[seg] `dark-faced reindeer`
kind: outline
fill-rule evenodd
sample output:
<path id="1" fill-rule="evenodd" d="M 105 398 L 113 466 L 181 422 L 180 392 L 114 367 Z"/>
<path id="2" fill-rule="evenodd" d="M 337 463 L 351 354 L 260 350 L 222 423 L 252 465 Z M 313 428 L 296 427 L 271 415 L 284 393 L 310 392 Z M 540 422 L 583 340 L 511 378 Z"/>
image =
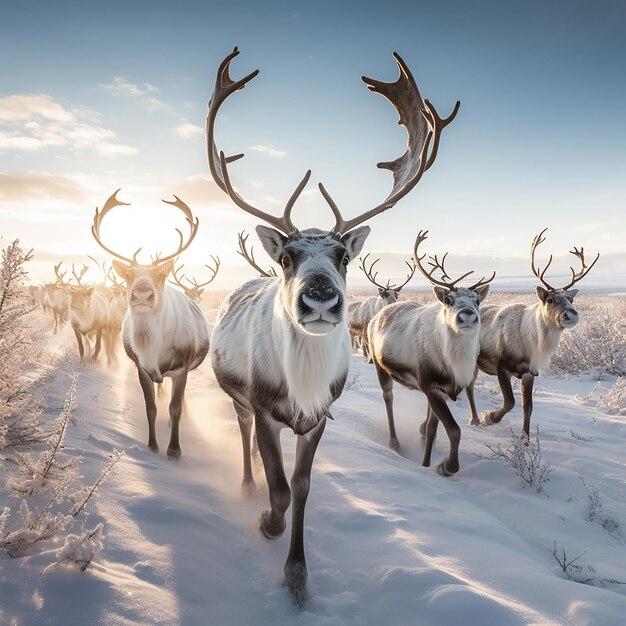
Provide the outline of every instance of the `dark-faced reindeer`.
<path id="1" fill-rule="evenodd" d="M 332 403 L 342 392 L 351 359 L 351 343 L 345 315 L 347 266 L 359 253 L 370 230 L 369 226 L 357 226 L 392 207 L 416 185 L 435 159 L 441 131 L 455 116 L 459 102 L 449 118 L 441 119 L 429 101 L 422 101 L 410 71 L 398 55 L 394 55 L 401 75 L 394 84 L 363 79 L 372 91 L 382 94 L 391 101 L 408 133 L 408 148 L 404 155 L 390 163 L 378 164 L 393 172 L 393 190 L 381 204 L 347 221 L 321 183 L 319 188 L 337 220 L 330 232 L 316 228 L 299 231 L 291 219 L 292 207 L 310 179 L 308 171 L 289 200 L 281 217 L 271 215 L 251 205 L 233 189 L 227 166 L 244 155 L 226 156 L 216 148 L 214 131 L 218 109 L 229 96 L 242 88 L 258 74 L 258 70 L 235 82 L 229 75 L 230 62 L 239 54 L 236 48 L 219 67 L 207 119 L 207 144 L 210 171 L 217 185 L 242 209 L 275 227 L 257 226 L 256 231 L 267 253 L 283 269 L 278 279 L 261 278 L 247 282 L 226 299 L 220 311 L 212 338 L 212 361 L 216 377 L 221 387 L 232 399 L 240 426 L 243 445 L 244 488 L 254 488 L 250 457 L 250 434 L 253 420 L 269 489 L 270 509 L 260 515 L 260 528 L 267 538 L 276 538 L 284 532 L 286 509 L 293 503 L 290 549 L 284 568 L 284 581 L 296 603 L 304 602 L 307 574 L 303 540 L 305 507 L 309 491 L 311 467 Z M 295 465 L 290 487 L 284 472 L 279 430 L 289 427 L 297 437 Z"/>
<path id="2" fill-rule="evenodd" d="M 405 281 L 401 285 L 397 286 L 388 280 L 385 285 L 377 282 L 378 271 L 374 272 L 374 268 L 380 259 L 374 260 L 368 269 L 366 264 L 369 254 L 360 259 L 359 267 L 370 282 L 378 288 L 378 296 L 371 296 L 362 301 L 349 304 L 347 311 L 348 324 L 352 340 L 353 348 L 361 346 L 364 356 L 369 358 L 367 332 L 368 325 L 371 320 L 384 306 L 397 302 L 401 291 L 412 278 L 416 268 L 414 264 L 405 262 L 409 268 L 409 272 Z"/>
<path id="3" fill-rule="evenodd" d="M 258 272 L 258 278 L 276 278 L 277 276 L 276 270 L 272 267 L 265 269 L 258 265 L 254 257 L 254 249 L 252 245 L 249 252 L 247 248 L 247 242 L 249 235 L 245 234 L 245 231 L 238 233 L 238 244 L 239 248 L 237 252 Z"/>
<path id="4" fill-rule="evenodd" d="M 586 266 L 583 247 L 569 251 L 582 263 L 578 273 L 571 267 L 572 278 L 565 286 L 558 288 L 552 286 L 543 278 L 552 261 L 552 254 L 544 269 L 540 270 L 535 264 L 535 250 L 544 240 L 545 229 L 534 238 L 531 247 L 531 270 L 543 285 L 535 288 L 539 300 L 533 306 L 520 303 L 486 306 L 482 311 L 482 325 L 480 333 L 480 353 L 478 359 L 478 368 L 486 374 L 497 375 L 503 397 L 503 406 L 497 410 L 485 412 L 481 417 L 484 423 L 497 423 L 514 407 L 515 403 L 510 377 L 521 378 L 522 396 L 523 431 L 528 437 L 532 410 L 532 394 L 534 379 L 556 351 L 563 331 L 576 325 L 579 320 L 579 314 L 572 303 L 579 290 L 571 288 L 587 274 L 599 259 L 599 252 L 591 265 Z M 470 424 L 479 424 L 474 397 L 474 378 L 467 388 L 467 394 L 471 415 Z"/>
<path id="5" fill-rule="evenodd" d="M 389 425 L 390 447 L 399 450 L 393 415 L 393 381 L 424 393 L 428 401 L 427 417 L 419 429 L 426 438 L 422 466 L 430 466 L 432 449 L 439 421 L 444 425 L 450 444 L 449 456 L 437 466 L 437 471 L 444 476 L 450 476 L 459 470 L 458 452 L 461 432 L 447 404 L 447 398 L 455 400 L 460 392 L 474 378 L 479 348 L 480 311 L 479 306 L 486 296 L 495 273 L 488 279 L 483 278 L 468 288 L 457 286 L 460 281 L 470 275 L 472 271 L 452 280 L 445 270 L 446 253 L 440 262 L 436 255 L 430 257 L 431 271 L 421 265 L 425 255 L 418 256 L 418 248 L 427 237 L 427 231 L 421 231 L 417 236 L 414 248 L 414 261 L 422 274 L 432 283 L 437 302 L 426 306 L 409 301 L 396 303 L 383 308 L 371 321 L 368 328 L 370 348 L 383 394 Z M 438 279 L 433 276 L 435 271 L 441 272 L 442 278 Z"/>
<path id="6" fill-rule="evenodd" d="M 96 209 L 92 229 L 92 234 L 100 246 L 117 259 L 112 261 L 113 268 L 127 283 L 129 308 L 124 318 L 122 334 L 124 349 L 136 366 L 145 401 L 149 428 L 148 446 L 155 452 L 159 451 L 155 431 L 156 410 L 154 383 L 161 383 L 164 377 L 172 378 L 172 394 L 169 407 L 170 423 L 170 440 L 167 451 L 168 458 L 180 458 L 179 425 L 188 372 L 200 366 L 209 350 L 209 333 L 208 324 L 200 308 L 182 293 L 164 284 L 173 267 L 173 260 L 191 244 L 198 230 L 198 220 L 193 218 L 190 208 L 176 196 L 174 201 L 162 201 L 175 207 L 183 213 L 190 228 L 190 233 L 186 243 L 181 232 L 177 230 L 180 240 L 178 248 L 173 254 L 155 259 L 149 266 L 137 262 L 138 249 L 131 259 L 123 256 L 106 246 L 100 238 L 100 228 L 102 221 L 109 211 L 115 207 L 129 204 L 116 200 L 118 190 L 108 198 L 101 211 Z"/>
<path id="7" fill-rule="evenodd" d="M 95 361 L 99 354 L 101 347 L 102 334 L 107 322 L 108 304 L 106 297 L 102 293 L 94 292 L 94 285 L 86 285 L 81 281 L 89 268 L 85 264 L 78 275 L 72 264 L 72 274 L 77 284 L 71 286 L 69 307 L 70 313 L 70 322 L 76 337 L 81 362 L 84 361 L 84 340 L 89 347 L 89 337 L 93 336 L 95 340 L 95 345 L 90 358 Z"/>
<path id="8" fill-rule="evenodd" d="M 220 259 L 211 255 L 213 266 L 205 265 L 209 270 L 211 277 L 205 282 L 199 284 L 193 276 L 190 280 L 185 274 L 179 275 L 183 268 L 184 264 L 174 268 L 172 272 L 172 276 L 174 280 L 169 280 L 170 284 L 177 286 L 182 289 L 186 296 L 194 302 L 199 305 L 201 301 L 202 294 L 204 293 L 204 288 L 212 282 L 216 277 L 220 267 Z"/>

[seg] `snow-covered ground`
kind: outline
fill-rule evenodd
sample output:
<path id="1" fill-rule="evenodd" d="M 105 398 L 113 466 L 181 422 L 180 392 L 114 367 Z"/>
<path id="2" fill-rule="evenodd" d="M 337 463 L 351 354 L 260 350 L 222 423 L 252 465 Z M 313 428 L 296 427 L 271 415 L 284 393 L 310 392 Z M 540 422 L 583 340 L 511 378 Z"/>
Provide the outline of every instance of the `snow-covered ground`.
<path id="1" fill-rule="evenodd" d="M 84 458 L 81 469 L 87 481 L 97 479 L 115 447 L 126 452 L 90 505 L 90 523 L 105 523 L 104 549 L 84 573 L 71 568 L 44 569 L 55 560 L 53 544 L 31 556 L 0 560 L 0 625 L 149 624 L 327 624 L 509 626 L 528 624 L 619 626 L 626 624 L 626 421 L 604 413 L 585 400 L 597 383 L 589 376 L 537 380 L 532 428 L 539 424 L 543 459 L 553 470 L 542 494 L 523 484 L 504 461 L 481 458 L 490 454 L 485 444 L 509 446 L 522 425 L 519 405 L 499 425 L 470 427 L 464 395 L 451 409 L 462 426 L 461 472 L 449 479 L 421 466 L 422 443 L 417 429 L 426 411 L 423 395 L 395 386 L 396 423 L 403 454 L 389 450 L 384 407 L 373 367 L 354 354 L 347 389 L 333 408 L 334 422 L 329 422 L 315 460 L 306 517 L 306 545 L 310 599 L 302 611 L 293 606 L 281 583 L 290 527 L 278 541 L 267 541 L 257 529 L 257 516 L 268 504 L 260 459 L 255 463 L 258 495 L 248 499 L 241 494 L 242 456 L 237 423 L 229 400 L 217 385 L 207 361 L 190 376 L 181 431 L 182 461 L 169 462 L 164 453 L 168 439 L 167 384 L 160 400 L 158 430 L 161 453 L 156 456 L 147 449 L 147 421 L 134 367 L 121 353 L 119 366 L 108 368 L 102 363 L 79 367 L 74 358 L 66 359 L 47 390 L 47 416 L 54 416 L 62 405 L 73 371 L 78 368 L 77 407 L 65 441 L 64 454 L 80 452 Z M 479 411 L 496 406 L 498 399 L 493 378 L 476 387 Z M 441 428 L 433 454 L 433 466 L 446 455 L 447 440 Z M 0 482 L 0 505 L 18 509 L 20 500 L 12 496 Z M 293 466 L 294 437 L 283 431 L 286 465 Z M 556 544 L 558 555 L 574 562 L 565 574 L 552 554 Z M 74 341 L 67 327 L 54 345 Z M 608 388 L 614 378 L 599 384 Z M 2 473 L 11 469 L 3 460 Z"/>

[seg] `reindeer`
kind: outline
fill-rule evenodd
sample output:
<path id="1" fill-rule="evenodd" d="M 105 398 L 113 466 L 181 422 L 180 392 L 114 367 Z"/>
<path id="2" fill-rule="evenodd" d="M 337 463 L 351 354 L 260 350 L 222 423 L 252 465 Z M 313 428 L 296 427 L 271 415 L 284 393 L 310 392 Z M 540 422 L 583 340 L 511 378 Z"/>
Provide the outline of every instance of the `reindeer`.
<path id="1" fill-rule="evenodd" d="M 162 200 L 167 204 L 175 207 L 183 213 L 190 227 L 190 235 L 185 243 L 181 230 L 177 230 L 180 240 L 176 253 L 163 257 L 158 257 L 149 265 L 140 264 L 137 260 L 140 247 L 130 259 L 105 246 L 100 237 L 101 222 L 112 208 L 129 204 L 117 200 L 118 189 L 105 203 L 101 211 L 96 209 L 92 229 L 92 233 L 97 243 L 106 251 L 117 259 L 112 261 L 113 270 L 127 282 L 129 308 L 124 318 L 122 332 L 123 344 L 127 354 L 137 367 L 139 380 L 144 396 L 149 429 L 148 446 L 155 454 L 159 450 L 155 430 L 156 410 L 154 383 L 161 383 L 164 377 L 172 378 L 172 394 L 169 407 L 170 423 L 170 440 L 167 451 L 168 458 L 180 459 L 179 425 L 188 372 L 200 366 L 209 350 L 209 333 L 208 324 L 200 308 L 182 293 L 165 285 L 166 278 L 172 270 L 175 257 L 187 249 L 197 234 L 199 223 L 193 216 L 190 208 L 176 196 L 174 201 Z"/>
<path id="2" fill-rule="evenodd" d="M 456 285 L 474 271 L 468 272 L 452 281 L 445 268 L 446 253 L 440 262 L 436 254 L 430 257 L 431 271 L 427 270 L 421 263 L 426 255 L 418 256 L 418 248 L 427 237 L 429 231 L 420 231 L 415 241 L 413 259 L 422 274 L 432 283 L 437 302 L 425 306 L 409 301 L 396 303 L 385 307 L 373 318 L 368 327 L 370 348 L 383 394 L 388 419 L 391 448 L 399 451 L 400 446 L 396 435 L 393 412 L 393 380 L 408 388 L 422 391 L 426 396 L 428 404 L 427 415 L 419 430 L 426 438 L 422 465 L 429 468 L 433 445 L 439 421 L 444 425 L 450 444 L 449 456 L 436 467 L 442 476 L 451 476 L 459 470 L 458 450 L 461 436 L 460 429 L 447 405 L 447 397 L 455 400 L 460 392 L 474 377 L 479 348 L 480 304 L 486 297 L 495 273 L 488 279 L 482 278 L 470 287 L 462 288 Z M 442 279 L 433 276 L 434 271 L 441 271 Z"/>
<path id="3" fill-rule="evenodd" d="M 378 296 L 371 296 L 360 302 L 354 302 L 349 305 L 347 310 L 348 324 L 352 339 L 353 348 L 361 345 L 364 356 L 369 359 L 367 332 L 367 326 L 376 313 L 385 306 L 397 302 L 401 291 L 412 278 L 415 271 L 415 266 L 406 261 L 409 271 L 405 282 L 398 286 L 387 281 L 386 285 L 378 283 L 376 279 L 379 272 L 373 272 L 375 264 L 381 259 L 374 260 L 368 269 L 366 265 L 369 254 L 360 259 L 359 269 L 364 273 L 368 280 L 378 288 Z"/>
<path id="4" fill-rule="evenodd" d="M 69 304 L 70 316 L 70 321 L 76 337 L 81 363 L 84 362 L 84 350 L 83 337 L 89 346 L 88 338 L 91 334 L 95 336 L 95 346 L 91 359 L 95 362 L 100 352 L 103 329 L 106 325 L 108 305 L 106 297 L 102 293 L 94 292 L 94 286 L 83 284 L 82 279 L 89 268 L 85 264 L 79 274 L 72 263 L 72 274 L 78 285 L 71 287 Z"/>
<path id="5" fill-rule="evenodd" d="M 497 410 L 485 412 L 481 417 L 484 424 L 497 423 L 516 405 L 510 380 L 513 375 L 521 379 L 522 395 L 523 431 L 528 438 L 532 411 L 532 391 L 535 378 L 557 350 L 563 330 L 574 327 L 579 322 L 579 314 L 572 304 L 579 289 L 570 289 L 588 273 L 600 257 L 599 253 L 590 265 L 586 266 L 583 247 L 570 251 L 582 264 L 578 273 L 571 266 L 572 280 L 560 289 L 552 286 L 543 278 L 552 261 L 552 254 L 543 270 L 535 266 L 535 251 L 544 240 L 545 229 L 533 239 L 531 247 L 531 270 L 543 285 L 535 287 L 539 301 L 532 305 L 520 303 L 486 306 L 482 312 L 482 325 L 480 333 L 480 353 L 478 359 L 478 368 L 486 374 L 497 375 L 503 398 L 503 406 Z M 471 416 L 470 424 L 480 423 L 474 399 L 475 376 L 466 389 Z"/>
<path id="6" fill-rule="evenodd" d="M 56 279 L 56 283 L 46 283 L 44 287 L 45 291 L 44 300 L 44 307 L 52 311 L 54 326 L 53 334 L 57 334 L 59 329 L 63 327 L 68 317 L 70 298 L 69 292 L 70 288 L 69 283 L 64 280 L 68 270 L 61 273 L 60 268 L 63 262 L 59 262 L 54 268 Z"/>
<path id="7" fill-rule="evenodd" d="M 238 234 L 238 243 L 239 247 L 238 254 L 242 256 L 258 273 L 258 278 L 276 278 L 277 276 L 276 270 L 272 267 L 266 270 L 260 267 L 257 263 L 254 257 L 254 249 L 252 245 L 249 252 L 247 249 L 247 240 L 249 236 L 243 231 Z"/>
<path id="8" fill-rule="evenodd" d="M 256 231 L 266 252 L 281 268 L 281 276 L 271 280 L 260 278 L 246 283 L 229 295 L 221 307 L 212 338 L 212 363 L 218 383 L 232 399 L 240 427 L 243 447 L 243 489 L 254 490 L 250 456 L 250 434 L 253 421 L 269 490 L 270 508 L 262 513 L 259 520 L 261 530 L 267 538 L 275 539 L 285 531 L 285 512 L 293 499 L 291 541 L 284 569 L 284 582 L 296 603 L 305 602 L 307 573 L 303 540 L 305 507 L 309 491 L 311 470 L 316 450 L 325 427 L 331 404 L 342 392 L 351 359 L 351 343 L 345 315 L 347 266 L 359 253 L 370 230 L 369 226 L 358 226 L 393 206 L 417 184 L 436 156 L 441 130 L 455 118 L 460 102 L 449 118 L 441 119 L 430 102 L 422 100 L 410 71 L 398 54 L 394 54 L 401 75 L 395 83 L 384 83 L 363 77 L 370 90 L 383 95 L 392 103 L 408 133 L 408 148 L 403 156 L 389 163 L 378 165 L 393 172 L 393 188 L 388 197 L 379 205 L 350 220 L 345 220 L 336 204 L 320 182 L 319 188 L 335 217 L 335 226 L 329 231 L 313 228 L 299 231 L 291 219 L 292 207 L 310 179 L 311 171 L 307 172 L 286 204 L 282 217 L 274 216 L 251 205 L 234 190 L 227 166 L 244 155 L 226 156 L 216 148 L 214 129 L 218 109 L 228 97 L 242 88 L 258 74 L 258 69 L 236 82 L 229 75 L 230 63 L 239 53 L 236 47 L 220 65 L 208 109 L 207 140 L 209 168 L 216 183 L 241 209 L 275 227 L 257 226 Z M 295 466 L 290 487 L 285 475 L 279 434 L 282 428 L 290 428 L 297 438 Z"/>
<path id="9" fill-rule="evenodd" d="M 169 280 L 170 283 L 181 288 L 187 297 L 197 304 L 200 304 L 201 298 L 205 287 L 211 283 L 216 277 L 220 267 L 220 262 L 219 257 L 211 256 L 214 266 L 205 265 L 209 270 L 211 274 L 209 280 L 203 283 L 198 283 L 195 278 L 189 279 L 184 274 L 179 278 L 178 274 L 182 271 L 184 264 L 177 269 L 175 265 L 172 273 L 173 281 Z M 187 284 L 183 283 L 183 279 L 187 281 Z"/>

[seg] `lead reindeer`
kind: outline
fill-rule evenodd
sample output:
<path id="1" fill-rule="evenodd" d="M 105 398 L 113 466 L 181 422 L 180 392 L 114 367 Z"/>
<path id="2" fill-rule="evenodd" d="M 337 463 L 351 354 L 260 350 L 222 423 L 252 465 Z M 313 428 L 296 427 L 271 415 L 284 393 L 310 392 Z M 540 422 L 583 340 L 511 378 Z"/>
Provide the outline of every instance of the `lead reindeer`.
<path id="1" fill-rule="evenodd" d="M 503 398 L 503 406 L 497 410 L 485 412 L 481 417 L 485 424 L 498 423 L 516 405 L 511 384 L 511 376 L 521 377 L 523 423 L 522 430 L 528 438 L 532 411 L 532 391 L 535 378 L 557 350 L 563 330 L 574 327 L 579 322 L 579 314 L 572 303 L 579 290 L 571 288 L 588 273 L 598 260 L 599 252 L 591 265 L 586 266 L 583 247 L 570 251 L 582 264 L 578 273 L 571 267 L 572 278 L 565 286 L 558 288 L 552 286 L 543 278 L 552 261 L 552 254 L 544 269 L 540 270 L 535 264 L 535 251 L 544 240 L 545 229 L 533 239 L 530 256 L 532 273 L 544 284 L 535 288 L 539 301 L 532 305 L 520 303 L 486 306 L 482 312 L 482 325 L 480 335 L 480 353 L 478 359 L 478 368 L 486 374 L 497 375 Z M 471 415 L 470 424 L 480 423 L 474 399 L 475 376 L 466 389 Z"/>
<path id="2" fill-rule="evenodd" d="M 486 296 L 495 273 L 487 280 L 483 279 L 465 289 L 456 285 L 474 271 L 471 270 L 453 281 L 445 270 L 446 253 L 440 262 L 437 255 L 430 257 L 431 271 L 421 265 L 425 255 L 418 256 L 418 248 L 427 237 L 428 231 L 419 231 L 414 248 L 414 261 L 422 274 L 432 283 L 437 302 L 426 306 L 410 301 L 396 303 L 383 308 L 371 321 L 368 328 L 370 348 L 383 394 L 389 425 L 390 447 L 399 451 L 393 412 L 393 381 L 424 393 L 428 401 L 427 417 L 419 429 L 426 438 L 422 466 L 430 466 L 432 447 L 440 420 L 446 431 L 450 445 L 449 456 L 437 466 L 437 471 L 444 476 L 450 476 L 459 470 L 458 452 L 461 434 L 460 429 L 447 405 L 447 398 L 455 400 L 460 392 L 474 377 L 479 348 L 480 311 L 479 306 Z M 437 280 L 432 274 L 439 270 L 443 277 Z"/>
<path id="3" fill-rule="evenodd" d="M 270 508 L 260 515 L 260 528 L 266 537 L 273 539 L 284 533 L 286 511 L 293 499 L 291 541 L 284 569 L 284 582 L 296 603 L 305 602 L 307 571 L 304 550 L 304 513 L 310 486 L 310 474 L 316 450 L 325 427 L 330 405 L 342 392 L 351 359 L 351 344 L 345 316 L 347 266 L 359 253 L 370 230 L 369 226 L 357 226 L 393 206 L 415 186 L 436 156 L 441 131 L 455 116 L 459 102 L 449 118 L 441 120 L 431 103 L 422 100 L 410 71 L 398 55 L 394 55 L 401 74 L 396 83 L 384 83 L 363 78 L 371 90 L 388 98 L 399 113 L 400 123 L 408 129 L 408 146 L 404 155 L 392 162 L 378 165 L 393 172 L 393 188 L 388 197 L 379 205 L 350 220 L 346 220 L 322 184 L 318 186 L 337 220 L 330 232 L 315 228 L 299 231 L 291 219 L 293 205 L 309 180 L 309 170 L 287 203 L 282 217 L 273 216 L 249 204 L 233 189 L 227 166 L 244 155 L 224 157 L 215 144 L 214 125 L 219 108 L 230 95 L 241 89 L 258 74 L 258 70 L 237 81 L 231 79 L 228 66 L 238 54 L 237 47 L 220 65 L 208 110 L 207 137 L 209 167 L 216 184 L 242 209 L 275 227 L 257 226 L 256 231 L 267 253 L 282 269 L 281 277 L 271 280 L 261 278 L 245 283 L 225 300 L 220 311 L 212 339 L 212 362 L 218 383 L 232 399 L 241 430 L 244 468 L 243 487 L 248 490 L 255 488 L 250 457 L 250 434 L 253 421 L 269 490 Z M 290 486 L 285 475 L 280 442 L 281 428 L 290 428 L 297 438 L 295 465 Z"/>
<path id="4" fill-rule="evenodd" d="M 353 347 L 362 346 L 363 355 L 369 358 L 367 328 L 370 321 L 384 306 L 397 302 L 401 291 L 412 278 L 416 269 L 415 265 L 406 261 L 409 271 L 405 282 L 398 286 L 390 284 L 389 279 L 385 285 L 377 282 L 378 272 L 374 272 L 374 268 L 380 259 L 373 261 L 368 269 L 366 265 L 369 254 L 361 258 L 359 267 L 370 282 L 378 288 L 378 296 L 371 296 L 360 302 L 354 302 L 349 305 L 347 310 L 348 324 L 352 339 Z"/>
<path id="5" fill-rule="evenodd" d="M 113 270 L 127 282 L 129 308 L 123 321 L 122 336 L 125 351 L 137 367 L 139 380 L 144 396 L 149 429 L 148 447 L 156 453 L 159 449 L 155 433 L 156 409 L 154 383 L 162 383 L 164 377 L 172 378 L 172 393 L 169 407 L 170 425 L 170 440 L 167 451 L 168 458 L 180 459 L 179 425 L 188 373 L 202 363 L 209 349 L 209 331 L 208 324 L 200 308 L 182 293 L 165 285 L 165 281 L 172 269 L 175 257 L 188 248 L 196 235 L 199 224 L 186 204 L 176 196 L 174 201 L 162 201 L 167 204 L 175 207 L 183 213 L 190 228 L 188 239 L 185 243 L 182 232 L 177 229 L 180 240 L 178 248 L 172 255 L 156 258 L 149 266 L 137 262 L 138 249 L 131 259 L 121 255 L 105 245 L 100 238 L 101 222 L 112 208 L 128 204 L 117 200 L 118 190 L 108 198 L 101 211 L 96 209 L 91 233 L 100 246 L 117 259 L 112 261 Z"/>

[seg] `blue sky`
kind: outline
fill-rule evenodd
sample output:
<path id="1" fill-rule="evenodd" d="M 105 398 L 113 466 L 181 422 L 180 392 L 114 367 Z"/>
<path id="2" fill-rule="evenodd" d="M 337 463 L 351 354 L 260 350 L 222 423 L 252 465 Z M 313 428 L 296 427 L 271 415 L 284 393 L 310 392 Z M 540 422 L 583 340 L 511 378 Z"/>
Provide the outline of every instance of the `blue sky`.
<path id="1" fill-rule="evenodd" d="M 111 237 L 129 247 L 135 240 L 162 248 L 168 246 L 174 222 L 158 200 L 176 192 L 196 210 L 202 224 L 188 263 L 200 263 L 210 252 L 223 256 L 223 270 L 233 261 L 237 229 L 255 225 L 208 181 L 202 126 L 218 63 L 237 44 L 242 52 L 232 65 L 235 77 L 259 67 L 262 74 L 224 106 L 218 125 L 218 140 L 227 153 L 244 151 L 247 158 L 231 167 L 232 177 L 243 196 L 268 210 L 278 211 L 308 168 L 314 170 L 309 191 L 297 206 L 294 220 L 301 226 L 330 226 L 333 220 L 315 187 L 322 180 L 348 217 L 380 203 L 391 187 L 391 176 L 374 165 L 402 154 L 406 139 L 391 105 L 361 84 L 361 74 L 390 81 L 398 75 L 391 53 L 398 50 L 410 67 L 423 94 L 445 115 L 459 98 L 462 107 L 454 123 L 445 130 L 437 162 L 407 199 L 373 220 L 368 251 L 409 254 L 417 230 L 430 228 L 432 250 L 448 250 L 461 261 L 483 257 L 491 267 L 500 258 L 519 259 L 519 271 L 524 274 L 531 236 L 548 225 L 547 251 L 557 254 L 555 271 L 568 269 L 563 254 L 575 244 L 608 257 L 604 272 L 618 272 L 626 234 L 626 79 L 626 5 L 622 2 L 403 2 L 385 5 L 379 2 L 178 2 L 94 3 L 88 2 L 5 2 L 0 27 L 0 220 L 5 238 L 19 236 L 25 244 L 56 253 L 99 253 L 88 232 L 94 208 L 119 186 L 121 198 L 133 202 L 134 215 L 112 215 Z"/>

